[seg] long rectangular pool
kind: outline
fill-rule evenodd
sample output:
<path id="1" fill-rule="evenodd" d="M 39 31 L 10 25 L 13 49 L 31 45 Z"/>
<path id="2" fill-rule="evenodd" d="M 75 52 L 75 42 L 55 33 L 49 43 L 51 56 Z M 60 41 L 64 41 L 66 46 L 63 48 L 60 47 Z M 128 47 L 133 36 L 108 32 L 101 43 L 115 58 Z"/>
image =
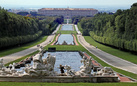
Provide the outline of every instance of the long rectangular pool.
<path id="1" fill-rule="evenodd" d="M 74 44 L 73 40 L 74 42 L 73 37 L 71 34 L 61 34 L 58 39 L 58 42 L 55 44 L 63 44 L 64 40 L 68 45 L 70 44 L 74 45 Z"/>
<path id="2" fill-rule="evenodd" d="M 69 24 L 63 24 L 62 27 L 61 31 L 62 30 L 66 30 L 73 31 L 73 25 Z"/>

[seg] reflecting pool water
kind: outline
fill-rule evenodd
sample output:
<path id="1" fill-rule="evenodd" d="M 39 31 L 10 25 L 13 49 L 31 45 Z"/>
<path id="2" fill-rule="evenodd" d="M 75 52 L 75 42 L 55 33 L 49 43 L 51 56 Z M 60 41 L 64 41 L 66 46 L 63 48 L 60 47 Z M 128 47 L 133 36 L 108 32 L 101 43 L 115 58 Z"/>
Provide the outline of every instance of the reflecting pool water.
<path id="1" fill-rule="evenodd" d="M 68 30 L 73 31 L 73 25 L 69 24 L 63 24 L 62 27 L 61 31 L 62 30 Z"/>
<path id="2" fill-rule="evenodd" d="M 60 69 L 58 68 L 60 64 L 64 66 L 67 65 L 71 66 L 72 69 L 76 71 L 79 71 L 80 69 L 81 64 L 82 66 L 81 59 L 82 59 L 79 53 L 80 52 L 46 52 L 45 54 L 44 52 L 44 56 L 41 58 L 43 59 L 47 57 L 48 55 L 48 53 L 49 53 L 53 56 L 56 56 L 56 60 L 54 68 L 54 71 L 58 72 L 59 73 L 60 73 Z M 19 68 L 21 69 L 15 69 L 19 71 L 20 71 L 24 69 L 24 67 Z M 33 61 L 28 65 L 32 66 L 33 65 Z"/>
<path id="3" fill-rule="evenodd" d="M 81 69 L 79 67 L 83 64 L 80 62 L 82 58 L 81 57 L 79 53 L 80 52 L 46 52 L 43 57 L 44 58 L 46 58 L 48 54 L 49 53 L 54 56 L 56 56 L 56 61 L 54 69 L 56 71 L 59 73 L 60 73 L 59 67 L 58 69 L 57 66 L 58 68 L 60 64 L 64 66 L 66 65 L 70 65 L 72 69 L 75 69 L 73 70 L 77 71 Z"/>
<path id="4" fill-rule="evenodd" d="M 74 45 L 73 40 L 73 36 L 70 34 L 61 34 L 58 39 L 58 42 L 55 44 L 61 44 L 65 41 L 67 44 L 71 44 Z"/>

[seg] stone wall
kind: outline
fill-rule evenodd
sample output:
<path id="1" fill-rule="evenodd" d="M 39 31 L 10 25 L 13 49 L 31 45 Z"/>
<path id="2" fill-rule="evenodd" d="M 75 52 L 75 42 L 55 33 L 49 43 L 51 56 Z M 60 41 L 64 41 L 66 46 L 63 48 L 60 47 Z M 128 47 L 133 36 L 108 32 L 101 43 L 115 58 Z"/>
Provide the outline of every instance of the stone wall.
<path id="1" fill-rule="evenodd" d="M 44 76 L 46 77 L 0 77 L 0 81 L 2 81 L 6 82 L 4 81 L 9 82 L 16 82 L 14 81 L 19 82 L 53 82 L 57 83 L 55 82 L 60 83 L 69 83 L 84 82 L 94 83 L 103 82 L 119 82 L 118 77 L 108 77 L 110 76 L 106 77 L 102 77 L 104 76 L 98 77 L 80 77 L 66 76 L 46 76 L 48 77 Z"/>

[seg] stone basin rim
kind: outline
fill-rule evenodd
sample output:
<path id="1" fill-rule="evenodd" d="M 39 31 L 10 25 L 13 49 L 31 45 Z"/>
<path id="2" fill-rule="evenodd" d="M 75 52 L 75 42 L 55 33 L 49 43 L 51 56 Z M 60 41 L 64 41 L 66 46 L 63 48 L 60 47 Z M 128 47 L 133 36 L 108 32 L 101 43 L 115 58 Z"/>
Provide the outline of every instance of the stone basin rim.
<path id="1" fill-rule="evenodd" d="M 80 78 L 78 79 L 83 78 L 107 78 L 105 77 L 110 78 L 114 77 L 112 78 L 116 77 L 117 78 L 119 76 L 38 76 L 40 77 L 34 76 L 0 76 L 0 80 L 2 78 L 8 78 L 6 79 L 11 78 L 28 78 L 26 79 L 32 78 L 37 79 L 46 78 L 44 79 L 49 78 L 55 78 L 53 79 L 57 78 L 55 79 L 60 78 Z"/>
<path id="2" fill-rule="evenodd" d="M 0 77 L 0 82 L 44 82 L 59 83 L 77 83 L 82 82 L 91 83 L 95 83 L 110 82 L 120 82 L 120 79 L 119 81 L 118 77 L 115 76 L 111 77 L 105 77 L 107 76 L 102 77 L 98 76 L 88 77 L 80 77 L 66 76 L 55 76 L 57 77 L 51 76 L 47 76 L 45 77 L 35 77 L 37 78 L 31 77 Z"/>

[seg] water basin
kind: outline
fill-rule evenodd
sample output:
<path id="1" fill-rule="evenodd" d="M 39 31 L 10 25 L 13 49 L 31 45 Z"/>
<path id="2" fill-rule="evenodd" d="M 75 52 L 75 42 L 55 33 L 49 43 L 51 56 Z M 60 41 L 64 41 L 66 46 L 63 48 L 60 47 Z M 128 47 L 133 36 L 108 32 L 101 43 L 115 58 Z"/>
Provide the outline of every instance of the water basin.
<path id="1" fill-rule="evenodd" d="M 60 64 L 64 66 L 66 65 L 70 65 L 72 69 L 76 70 L 74 71 L 78 71 L 81 69 L 79 67 L 83 64 L 80 62 L 82 58 L 81 57 L 79 53 L 79 52 L 46 52 L 43 57 L 44 58 L 45 58 L 49 55 L 47 54 L 49 53 L 54 56 L 56 56 L 56 60 L 54 70 L 58 72 L 59 74 L 60 72 L 59 68 L 56 67 L 59 67 Z"/>
<path id="2" fill-rule="evenodd" d="M 55 44 L 61 44 L 65 41 L 67 44 L 71 44 L 74 45 L 73 38 L 74 37 L 70 34 L 61 34 L 58 39 L 58 42 Z"/>
<path id="3" fill-rule="evenodd" d="M 53 56 L 56 56 L 56 60 L 54 68 L 54 71 L 58 72 L 59 73 L 60 73 L 60 69 L 58 68 L 60 64 L 64 66 L 67 65 L 71 66 L 72 69 L 76 71 L 79 71 L 80 70 L 80 66 L 82 65 L 81 61 L 82 59 L 79 53 L 80 52 L 46 52 L 45 54 L 44 52 L 44 56 L 41 58 L 43 59 L 47 57 L 48 55 L 48 53 L 49 53 Z M 24 67 L 19 68 L 21 69 L 15 69 L 19 71 L 23 70 Z M 32 65 L 31 66 L 33 65 L 33 61 L 28 65 Z"/>
<path id="4" fill-rule="evenodd" d="M 69 24 L 63 24 L 62 27 L 61 31 L 62 30 L 66 30 L 73 31 L 73 25 Z"/>

